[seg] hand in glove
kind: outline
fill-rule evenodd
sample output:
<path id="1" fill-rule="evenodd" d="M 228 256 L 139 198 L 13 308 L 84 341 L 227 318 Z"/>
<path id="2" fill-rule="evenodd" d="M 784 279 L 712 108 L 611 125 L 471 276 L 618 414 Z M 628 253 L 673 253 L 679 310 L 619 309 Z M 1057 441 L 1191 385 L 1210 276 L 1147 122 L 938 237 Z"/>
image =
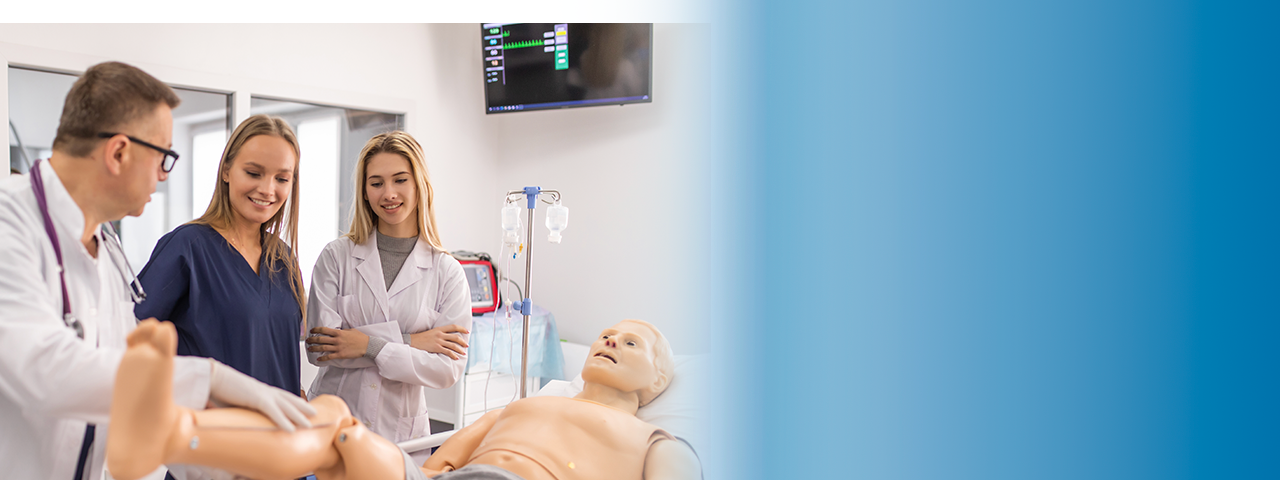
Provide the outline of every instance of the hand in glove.
<path id="1" fill-rule="evenodd" d="M 216 361 L 210 361 L 213 365 L 210 380 L 210 396 L 213 401 L 226 405 L 247 408 L 260 412 L 274 422 L 283 430 L 293 433 L 295 425 L 310 429 L 311 424 L 306 418 L 316 414 L 316 410 L 303 398 L 272 386 L 267 385 L 228 366 Z"/>

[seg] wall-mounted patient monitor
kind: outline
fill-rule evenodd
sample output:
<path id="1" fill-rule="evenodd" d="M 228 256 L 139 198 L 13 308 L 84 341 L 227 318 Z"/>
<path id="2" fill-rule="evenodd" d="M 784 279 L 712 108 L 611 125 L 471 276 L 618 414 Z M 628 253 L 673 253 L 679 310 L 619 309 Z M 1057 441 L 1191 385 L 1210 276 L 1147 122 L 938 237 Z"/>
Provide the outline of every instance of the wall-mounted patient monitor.
<path id="1" fill-rule="evenodd" d="M 481 24 L 481 36 L 486 104 L 487 114 L 604 105 L 618 105 L 652 102 L 652 24 L 527 23 L 513 24 Z"/>

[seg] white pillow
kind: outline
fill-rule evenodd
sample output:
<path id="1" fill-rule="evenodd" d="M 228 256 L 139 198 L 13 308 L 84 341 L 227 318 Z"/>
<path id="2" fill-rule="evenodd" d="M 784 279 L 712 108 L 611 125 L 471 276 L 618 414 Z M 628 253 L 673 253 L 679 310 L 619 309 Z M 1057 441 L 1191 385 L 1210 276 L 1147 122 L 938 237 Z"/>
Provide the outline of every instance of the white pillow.
<path id="1" fill-rule="evenodd" d="M 696 450 L 703 436 L 703 421 L 708 418 L 706 404 L 709 397 L 701 390 L 713 380 L 708 369 L 709 360 L 703 355 L 675 355 L 675 376 L 665 391 L 644 407 L 639 408 L 636 415 L 641 420 L 659 427 L 687 442 Z M 552 380 L 534 396 L 558 396 L 573 397 L 583 390 L 583 380 L 580 374 L 571 381 Z"/>

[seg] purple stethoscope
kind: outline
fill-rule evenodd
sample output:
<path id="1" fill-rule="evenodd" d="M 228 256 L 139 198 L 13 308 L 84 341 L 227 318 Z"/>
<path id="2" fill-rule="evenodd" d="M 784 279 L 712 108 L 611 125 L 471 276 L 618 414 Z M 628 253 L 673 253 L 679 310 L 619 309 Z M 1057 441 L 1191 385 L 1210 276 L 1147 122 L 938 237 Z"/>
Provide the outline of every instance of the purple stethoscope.
<path id="1" fill-rule="evenodd" d="M 61 286 L 63 319 L 65 325 L 72 329 L 80 339 L 84 340 L 84 331 L 83 324 L 71 314 L 68 289 L 66 285 L 62 254 L 57 234 L 50 216 L 42 179 L 39 168 L 40 159 L 29 169 L 29 177 L 37 203 L 41 213 L 46 232 L 51 242 L 58 264 L 58 273 Z M 103 223 L 103 227 L 107 234 L 103 234 L 105 248 L 123 278 L 122 266 L 129 271 L 131 278 L 124 278 L 134 304 L 140 303 L 145 299 L 146 295 L 123 254 L 123 250 L 118 239 L 118 235 L 110 223 Z M 84 478 L 85 469 L 95 436 L 96 425 L 88 423 L 81 446 L 74 479 L 79 480 Z"/>
<path id="2" fill-rule="evenodd" d="M 58 263 L 58 273 L 61 286 L 63 319 L 64 323 L 75 331 L 78 338 L 84 339 L 84 331 L 83 324 L 71 314 L 68 290 L 66 285 L 62 254 L 57 234 L 49 213 L 41 174 L 39 168 L 41 160 L 37 160 L 31 168 L 29 177 L 37 203 L 41 213 L 46 233 L 50 240 Z M 107 234 L 103 235 L 105 248 L 123 277 L 124 273 L 121 266 L 129 270 L 130 277 L 123 278 L 134 304 L 140 303 L 145 300 L 146 294 L 123 254 L 123 249 L 119 242 L 117 233 L 110 223 L 103 223 L 103 227 Z"/>

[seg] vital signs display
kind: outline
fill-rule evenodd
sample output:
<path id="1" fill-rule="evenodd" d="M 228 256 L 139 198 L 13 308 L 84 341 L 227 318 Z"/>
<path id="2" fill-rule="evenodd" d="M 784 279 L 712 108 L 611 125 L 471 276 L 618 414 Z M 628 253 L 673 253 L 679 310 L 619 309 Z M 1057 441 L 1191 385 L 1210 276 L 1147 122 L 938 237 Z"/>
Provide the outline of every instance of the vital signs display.
<path id="1" fill-rule="evenodd" d="M 516 23 L 481 25 L 481 34 L 487 114 L 536 110 L 652 102 L 652 24 Z"/>

